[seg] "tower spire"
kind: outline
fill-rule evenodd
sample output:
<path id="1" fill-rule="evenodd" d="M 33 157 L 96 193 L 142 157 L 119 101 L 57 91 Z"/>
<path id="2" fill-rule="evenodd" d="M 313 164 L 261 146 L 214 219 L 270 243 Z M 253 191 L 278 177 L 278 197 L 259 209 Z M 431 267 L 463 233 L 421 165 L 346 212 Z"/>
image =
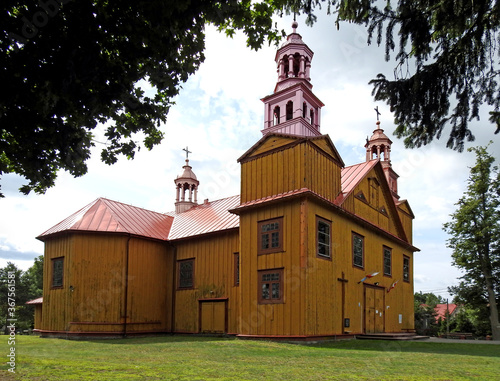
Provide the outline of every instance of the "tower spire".
<path id="1" fill-rule="evenodd" d="M 397 180 L 399 176 L 396 173 L 392 168 L 390 157 L 392 141 L 384 134 L 384 130 L 380 126 L 381 123 L 379 119 L 380 113 L 377 106 L 374 110 L 376 111 L 377 117 L 376 127 L 370 139 L 368 137 L 365 145 L 366 151 L 366 161 L 374 160 L 380 160 L 383 169 L 391 191 L 393 196 L 397 199 L 399 199 L 397 192 Z"/>
<path id="2" fill-rule="evenodd" d="M 303 41 L 301 35 L 297 33 L 298 22 L 294 20 L 292 24 L 292 33 L 288 35 L 286 40 L 277 51 L 275 61 L 277 65 L 278 79 L 273 94 L 261 99 L 265 105 L 263 136 L 269 133 L 278 133 L 305 136 L 320 136 L 320 114 L 323 104 L 313 93 L 310 75 L 311 63 L 314 53 Z"/>
<path id="3" fill-rule="evenodd" d="M 181 213 L 189 209 L 197 204 L 197 195 L 199 182 L 196 176 L 192 170 L 192 168 L 189 164 L 189 154 L 193 152 L 188 150 L 188 147 L 181 149 L 186 152 L 185 166 L 184 164 L 183 169 L 182 174 L 178 176 L 174 181 L 176 185 L 176 196 L 175 205 L 176 213 Z M 187 198 L 185 197 L 187 192 Z"/>

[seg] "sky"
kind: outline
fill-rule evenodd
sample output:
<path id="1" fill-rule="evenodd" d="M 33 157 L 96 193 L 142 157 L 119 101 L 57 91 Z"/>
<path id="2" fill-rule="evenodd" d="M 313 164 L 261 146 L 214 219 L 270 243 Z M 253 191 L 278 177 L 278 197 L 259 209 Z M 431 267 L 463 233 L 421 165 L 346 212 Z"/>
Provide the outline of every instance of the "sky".
<path id="1" fill-rule="evenodd" d="M 100 162 L 101 144 L 97 144 L 88 163 L 89 173 L 79 179 L 61 171 L 55 185 L 43 195 L 21 195 L 17 189 L 25 182 L 17 175 L 4 175 L 0 181 L 5 197 L 0 202 L 0 268 L 11 261 L 24 271 L 33 265 L 34 258 L 44 253 L 44 244 L 35 237 L 98 198 L 102 197 L 159 212 L 174 211 L 175 193 L 174 179 L 182 172 L 185 156 L 184 148 L 189 146 L 191 165 L 200 182 L 198 200 L 214 200 L 239 194 L 240 168 L 236 160 L 260 138 L 264 122 L 264 106 L 260 99 L 272 93 L 277 79 L 274 46 L 264 48 L 256 52 L 246 47 L 244 35 L 238 34 L 231 40 L 208 26 L 206 42 L 206 59 L 197 73 L 185 83 L 162 128 L 166 139 L 152 150 L 142 149 L 133 160 L 122 159 L 112 167 Z M 456 208 L 455 204 L 464 193 L 470 168 L 475 162 L 475 155 L 465 151 L 461 153 L 446 148 L 447 133 L 443 132 L 443 138 L 419 149 L 405 149 L 402 142 L 392 135 L 394 128 L 393 117 L 387 105 L 373 100 L 368 82 L 380 72 L 391 78 L 395 63 L 384 61 L 384 47 L 367 46 L 365 27 L 343 23 L 338 31 L 333 16 L 321 16 L 312 28 L 306 26 L 302 17 L 298 17 L 299 26 L 297 31 L 315 54 L 311 66 L 311 80 L 313 91 L 324 104 L 321 117 L 321 133 L 329 135 L 347 166 L 366 161 L 364 143 L 376 127 L 375 107 L 379 107 L 381 126 L 392 141 L 391 159 L 393 167 L 399 175 L 398 190 L 401 199 L 407 199 L 415 215 L 413 243 L 421 250 L 414 255 L 414 292 L 430 292 L 451 300 L 447 287 L 457 284 L 460 271 L 452 265 L 451 250 L 446 247 L 447 234 L 441 228 Z M 500 135 L 495 135 L 485 113 L 481 121 L 471 123 L 476 142 L 466 143 L 466 147 L 484 145 L 493 140 L 490 151 L 498 160 L 500 152 Z M 277 19 L 278 25 L 290 33 L 292 18 Z M 103 133 L 104 125 L 96 130 L 97 141 Z"/>

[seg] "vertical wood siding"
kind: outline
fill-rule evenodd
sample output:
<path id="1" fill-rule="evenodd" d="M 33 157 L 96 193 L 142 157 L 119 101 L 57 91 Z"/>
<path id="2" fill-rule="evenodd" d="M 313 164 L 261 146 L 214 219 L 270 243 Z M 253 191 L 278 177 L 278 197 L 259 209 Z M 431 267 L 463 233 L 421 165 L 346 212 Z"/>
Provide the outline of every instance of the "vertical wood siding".
<path id="1" fill-rule="evenodd" d="M 305 141 L 299 144 L 284 148 L 279 151 L 274 151 L 254 159 L 242 163 L 242 172 L 241 203 L 303 188 L 307 188 L 333 201 L 340 191 L 340 173 L 341 169 L 336 162 L 316 145 Z"/>
<path id="2" fill-rule="evenodd" d="M 313 226 L 315 215 L 332 221 L 332 261 L 316 257 L 316 242 L 314 234 L 309 235 L 309 260 L 307 288 L 308 292 L 306 297 L 308 301 L 307 335 L 328 334 L 340 334 L 346 331 L 353 333 L 360 333 L 365 331 L 365 287 L 363 283 L 358 283 L 364 276 L 377 271 L 378 275 L 366 281 L 366 285 L 378 282 L 383 291 L 377 295 L 384 296 L 383 312 L 378 309 L 381 300 L 377 307 L 378 313 L 382 312 L 383 325 L 386 332 L 401 332 L 405 329 L 413 328 L 413 281 L 412 277 L 413 269 L 413 254 L 394 242 L 386 239 L 375 232 L 358 225 L 344 216 L 338 215 L 335 211 L 314 202 L 310 202 L 309 226 Z M 364 236 L 364 269 L 357 268 L 352 265 L 352 231 Z M 392 248 L 392 276 L 383 276 L 383 245 Z M 342 282 L 337 280 L 342 277 L 342 272 L 348 281 L 345 285 L 345 295 L 344 318 L 350 318 L 350 328 L 344 328 L 343 324 L 341 296 Z M 403 255 L 410 257 L 410 282 L 403 282 Z M 393 282 L 398 281 L 396 287 L 387 293 Z M 399 324 L 399 314 L 402 314 L 403 322 Z M 378 319 L 377 324 L 381 324 Z"/>
<path id="3" fill-rule="evenodd" d="M 129 237 L 124 235 L 102 234 L 75 234 L 48 239 L 45 244 L 44 279 L 44 299 L 41 329 L 51 331 L 96 332 L 125 333 L 125 322 L 127 332 L 140 331 L 168 331 L 170 326 L 171 306 L 172 262 L 164 243 Z M 64 257 L 64 265 L 63 288 L 51 289 L 51 258 Z M 127 303 L 125 299 L 128 278 Z M 128 273 L 126 269 L 128 251 Z"/>
<path id="4" fill-rule="evenodd" d="M 241 265 L 241 309 L 240 332 L 245 335 L 300 335 L 303 331 L 303 319 L 306 307 L 304 303 L 304 297 L 306 290 L 304 286 L 305 272 L 300 263 L 301 211 L 300 200 L 294 200 L 280 205 L 270 206 L 247 213 L 243 213 L 240 217 L 241 245 L 240 259 Z M 257 255 L 258 249 L 257 245 L 259 233 L 257 229 L 258 222 L 277 217 L 283 217 L 283 251 L 269 254 Z M 273 304 L 258 304 L 259 291 L 258 282 L 258 270 L 278 269 L 283 267 L 283 303 Z"/>
<path id="5" fill-rule="evenodd" d="M 177 261 L 194 258 L 194 289 L 175 290 L 175 324 L 174 331 L 196 333 L 200 331 L 199 322 L 199 299 L 220 298 L 228 298 L 228 333 L 237 333 L 237 320 L 239 308 L 239 286 L 234 285 L 234 253 L 239 252 L 239 237 L 237 229 L 203 237 L 194 238 L 175 242 L 176 248 Z M 177 278 L 177 265 L 174 271 Z M 241 254 L 240 256 L 240 269 L 241 267 Z"/>

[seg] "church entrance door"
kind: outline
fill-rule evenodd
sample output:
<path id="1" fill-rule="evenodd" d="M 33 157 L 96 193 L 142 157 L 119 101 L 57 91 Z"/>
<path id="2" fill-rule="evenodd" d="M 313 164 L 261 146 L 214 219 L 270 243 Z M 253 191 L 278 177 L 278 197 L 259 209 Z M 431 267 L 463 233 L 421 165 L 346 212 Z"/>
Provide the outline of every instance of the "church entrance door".
<path id="1" fill-rule="evenodd" d="M 384 316 L 384 288 L 379 287 L 365 284 L 364 290 L 365 298 L 365 312 L 364 316 L 365 320 L 365 333 L 381 333 L 385 331 Z"/>

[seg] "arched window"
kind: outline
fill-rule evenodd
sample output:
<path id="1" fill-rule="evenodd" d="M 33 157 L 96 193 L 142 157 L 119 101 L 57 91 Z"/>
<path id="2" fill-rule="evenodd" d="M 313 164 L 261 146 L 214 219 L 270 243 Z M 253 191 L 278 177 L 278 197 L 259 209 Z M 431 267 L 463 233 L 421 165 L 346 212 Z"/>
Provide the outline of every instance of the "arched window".
<path id="1" fill-rule="evenodd" d="M 302 112 L 302 116 L 305 120 L 307 113 L 307 106 L 306 102 L 303 102 Z"/>
<path id="2" fill-rule="evenodd" d="M 314 110 L 312 109 L 310 109 L 310 121 L 311 125 L 315 126 L 314 125 Z"/>
<path id="3" fill-rule="evenodd" d="M 288 55 L 285 55 L 283 58 L 284 68 L 284 72 L 285 78 L 288 78 L 289 68 L 289 60 Z"/>
<path id="4" fill-rule="evenodd" d="M 289 120 L 293 118 L 293 103 L 292 101 L 288 101 L 286 105 L 286 120 Z"/>
<path id="5" fill-rule="evenodd" d="M 274 108 L 273 115 L 273 125 L 276 125 L 280 123 L 280 108 L 281 107 L 277 106 Z"/>
<path id="6" fill-rule="evenodd" d="M 297 77 L 299 76 L 300 66 L 300 55 L 299 53 L 295 53 L 294 56 L 293 64 L 293 68 L 294 76 Z"/>

